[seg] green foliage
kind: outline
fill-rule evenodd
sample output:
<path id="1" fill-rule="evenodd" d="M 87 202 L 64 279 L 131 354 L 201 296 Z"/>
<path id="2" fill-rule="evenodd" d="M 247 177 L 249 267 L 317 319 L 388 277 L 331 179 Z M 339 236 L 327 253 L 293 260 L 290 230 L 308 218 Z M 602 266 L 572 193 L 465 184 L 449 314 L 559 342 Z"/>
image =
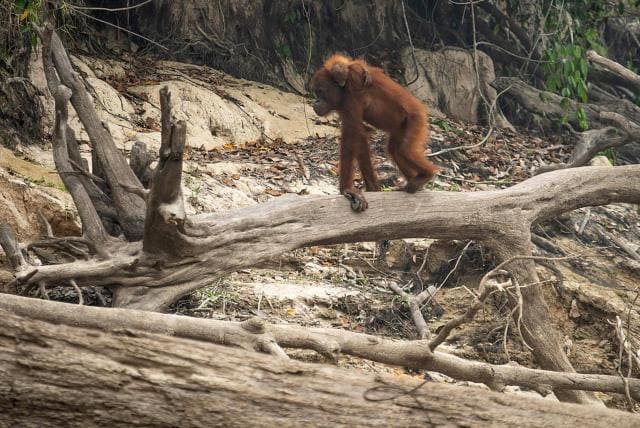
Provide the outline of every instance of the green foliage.
<path id="1" fill-rule="evenodd" d="M 291 60 L 300 56 L 295 54 L 300 54 L 303 48 L 308 62 L 311 54 L 310 50 L 313 36 L 312 28 L 306 11 L 304 6 L 293 8 L 289 11 L 280 17 L 280 26 L 283 34 L 276 36 L 275 48 L 276 52 L 282 59 Z"/>
<path id="2" fill-rule="evenodd" d="M 284 59 L 292 59 L 293 56 L 291 48 L 286 42 L 283 42 L 276 47 L 276 50 L 280 57 Z"/>
<path id="3" fill-rule="evenodd" d="M 602 55 L 606 54 L 598 29 L 604 21 L 613 16 L 624 13 L 627 7 L 637 7 L 638 0 L 621 0 L 617 2 L 604 2 L 600 0 L 575 0 L 567 2 L 563 0 L 548 0 L 544 2 L 545 9 L 550 11 L 545 30 L 555 37 L 554 43 L 549 45 L 543 55 L 543 63 L 542 68 L 545 75 L 545 83 L 547 90 L 554 92 L 562 96 L 561 106 L 565 109 L 566 114 L 562 118 L 563 123 L 568 122 L 572 104 L 570 99 L 581 103 L 588 103 L 588 63 L 585 55 L 587 50 L 593 50 Z M 581 129 L 586 130 L 588 126 L 585 110 L 579 103 L 574 109 L 575 119 Z"/>
<path id="4" fill-rule="evenodd" d="M 443 119 L 442 119 L 435 118 L 431 120 L 432 124 L 439 127 L 446 132 L 450 132 L 450 126 L 449 122 Z"/>
<path id="5" fill-rule="evenodd" d="M 18 15 L 19 27 L 21 32 L 24 33 L 31 30 L 31 24 L 38 23 L 38 16 L 43 4 L 41 0 L 14 0 L 14 12 Z M 32 46 L 36 46 L 38 42 L 38 38 L 36 32 L 31 32 L 31 42 Z"/>

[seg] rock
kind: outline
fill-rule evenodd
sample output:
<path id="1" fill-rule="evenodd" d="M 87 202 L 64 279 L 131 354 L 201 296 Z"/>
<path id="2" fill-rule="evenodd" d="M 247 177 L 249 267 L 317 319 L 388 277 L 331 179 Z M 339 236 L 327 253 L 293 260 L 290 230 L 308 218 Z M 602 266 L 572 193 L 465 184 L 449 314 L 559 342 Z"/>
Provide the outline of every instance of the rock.
<path id="1" fill-rule="evenodd" d="M 571 307 L 569 313 L 569 315 L 570 317 L 575 319 L 580 317 L 580 312 L 579 312 L 577 303 L 576 299 L 573 299 L 571 303 Z"/>
<path id="2" fill-rule="evenodd" d="M 446 117 L 468 123 L 480 123 L 484 122 L 480 115 L 484 108 L 480 90 L 484 94 L 488 102 L 493 103 L 496 99 L 498 93 L 488 84 L 496 78 L 493 63 L 490 57 L 482 52 L 478 51 L 479 73 L 482 80 L 478 86 L 472 53 L 458 48 L 451 47 L 435 52 L 418 49 L 414 50 L 418 66 L 418 71 L 414 64 L 411 49 L 405 49 L 401 54 L 401 58 L 405 72 L 405 80 L 412 83 L 407 87 L 417 97 L 429 106 L 431 114 L 436 117 Z M 497 108 L 495 117 L 497 126 L 513 130 L 514 128 Z"/>
<path id="3" fill-rule="evenodd" d="M 590 164 L 592 166 L 612 166 L 612 165 L 609 159 L 605 156 L 595 156 L 595 157 L 591 159 Z"/>

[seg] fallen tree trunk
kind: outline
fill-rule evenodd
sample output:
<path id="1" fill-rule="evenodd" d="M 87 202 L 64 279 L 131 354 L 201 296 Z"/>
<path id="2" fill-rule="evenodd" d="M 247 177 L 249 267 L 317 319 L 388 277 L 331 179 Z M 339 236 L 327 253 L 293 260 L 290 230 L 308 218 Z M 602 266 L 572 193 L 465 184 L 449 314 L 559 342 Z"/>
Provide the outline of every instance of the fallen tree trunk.
<path id="1" fill-rule="evenodd" d="M 618 376 L 559 372 L 531 369 L 514 365 L 497 365 L 466 360 L 453 355 L 433 350 L 437 344 L 428 340 L 408 341 L 396 340 L 331 328 L 310 328 L 293 325 L 273 325 L 256 318 L 243 322 L 223 321 L 154 313 L 144 311 L 77 306 L 71 310 L 68 304 L 0 294 L 0 308 L 18 316 L 23 316 L 48 323 L 95 329 L 108 332 L 117 332 L 128 329 L 173 336 L 270 353 L 288 359 L 282 348 L 314 350 L 333 362 L 343 355 L 350 355 L 397 366 L 436 371 L 457 379 L 483 383 L 495 390 L 502 391 L 505 386 L 516 385 L 533 389 L 543 394 L 571 389 L 590 391 L 625 393 L 636 399 L 640 399 L 640 380 L 632 379 L 626 381 Z"/>
<path id="2" fill-rule="evenodd" d="M 0 309 L 0 421 L 8 425 L 28 427 L 87 426 L 138 426 L 155 427 L 178 426 L 273 426 L 287 424 L 311 426 L 378 426 L 451 425 L 602 426 L 609 423 L 621 427 L 639 426 L 640 420 L 636 415 L 605 409 L 591 408 L 494 393 L 432 383 L 413 390 L 420 384 L 412 380 L 367 375 L 332 367 L 288 361 L 232 348 L 128 330 L 106 334 L 93 330 L 49 324 Z"/>

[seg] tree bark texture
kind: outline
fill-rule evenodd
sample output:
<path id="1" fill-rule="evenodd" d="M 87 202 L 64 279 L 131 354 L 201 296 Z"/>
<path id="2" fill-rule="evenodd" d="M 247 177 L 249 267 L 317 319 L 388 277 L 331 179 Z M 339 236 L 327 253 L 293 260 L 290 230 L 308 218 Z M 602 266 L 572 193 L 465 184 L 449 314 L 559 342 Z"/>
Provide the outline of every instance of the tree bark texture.
<path id="1" fill-rule="evenodd" d="M 640 418 L 628 413 L 497 394 L 486 391 L 429 383 L 411 392 L 419 384 L 415 381 L 368 375 L 332 367 L 294 362 L 211 344 L 126 330 L 110 333 L 46 323 L 0 310 L 0 420 L 5 426 L 40 427 L 143 426 L 147 427 L 274 426 L 433 426 L 451 425 L 472 426 L 601 426 L 613 424 L 619 427 L 639 426 Z"/>
<path id="2" fill-rule="evenodd" d="M 46 56 L 45 69 L 51 57 L 60 82 L 72 90 L 71 101 L 92 143 L 92 147 L 102 167 L 114 201 L 120 225 L 129 240 L 139 240 L 143 237 L 145 206 L 144 201 L 140 197 L 124 188 L 142 188 L 141 183 L 129 166 L 123 154 L 116 146 L 110 134 L 100 121 L 82 81 L 71 65 L 69 58 L 59 37 L 55 32 L 51 24 L 47 23 L 40 31 L 43 36 L 43 56 Z M 48 77 L 49 86 L 53 84 L 52 79 Z"/>
<path id="3" fill-rule="evenodd" d="M 332 328 L 312 328 L 288 324 L 270 324 L 258 318 L 252 318 L 242 322 L 216 320 L 156 313 L 127 309 L 107 309 L 81 305 L 71 309 L 68 304 L 8 295 L 0 295 L 0 308 L 16 315 L 53 324 L 95 329 L 106 332 L 118 332 L 129 329 L 150 333 L 166 335 L 269 353 L 287 359 L 281 348 L 313 350 L 330 361 L 338 361 L 341 356 L 348 355 L 381 363 L 420 370 L 436 371 L 456 379 L 482 383 L 497 391 L 502 391 L 506 386 L 515 385 L 536 390 L 545 395 L 571 389 L 588 391 L 627 393 L 635 399 L 640 399 L 640 380 L 630 379 L 626 382 L 617 375 L 608 375 L 562 372 L 534 369 L 509 364 L 499 365 L 467 360 L 447 353 L 434 350 L 439 343 L 429 340 L 397 340 Z"/>

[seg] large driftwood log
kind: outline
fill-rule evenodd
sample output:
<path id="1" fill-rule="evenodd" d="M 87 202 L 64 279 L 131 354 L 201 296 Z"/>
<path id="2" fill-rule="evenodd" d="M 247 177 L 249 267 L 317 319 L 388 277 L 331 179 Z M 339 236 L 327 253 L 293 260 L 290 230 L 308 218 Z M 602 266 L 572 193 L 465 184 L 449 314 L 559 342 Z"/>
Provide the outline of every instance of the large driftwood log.
<path id="1" fill-rule="evenodd" d="M 464 426 L 600 426 L 611 424 L 621 427 L 639 426 L 640 420 L 636 415 L 607 409 L 583 407 L 432 383 L 421 385 L 416 381 L 363 374 L 332 367 L 294 362 L 233 348 L 129 330 L 109 333 L 46 323 L 0 309 L 0 425 L 30 427 L 143 426 L 147 427 L 272 426 L 287 424 L 311 426 L 425 426 L 459 425 Z"/>
<path id="2" fill-rule="evenodd" d="M 394 340 L 332 328 L 308 328 L 295 325 L 271 325 L 257 318 L 241 322 L 222 321 L 121 309 L 109 309 L 81 306 L 70 309 L 68 304 L 0 294 L 0 308 L 18 316 L 23 316 L 49 323 L 111 331 L 130 329 L 167 335 L 270 353 L 287 358 L 281 348 L 306 349 L 315 351 L 332 361 L 336 360 L 342 355 L 349 355 L 396 366 L 437 371 L 457 379 L 483 383 L 500 392 L 505 386 L 516 385 L 534 389 L 544 394 L 565 390 L 569 388 L 577 390 L 626 393 L 627 383 L 617 375 L 606 375 L 557 372 L 525 368 L 515 365 L 497 365 L 466 360 L 443 352 L 432 351 L 437 343 L 426 340 L 410 341 Z M 640 380 L 628 379 L 629 395 L 640 400 Z"/>
<path id="3" fill-rule="evenodd" d="M 497 248 L 508 246 L 511 238 L 530 246 L 530 225 L 578 208 L 615 202 L 640 203 L 640 165 L 614 167 L 585 167 L 558 171 L 534 177 L 508 189 L 468 193 L 425 191 L 412 195 L 401 192 L 371 193 L 371 206 L 364 214 L 349 213 L 347 200 L 340 196 L 306 197 L 287 195 L 260 205 L 220 213 L 199 215 L 191 218 L 191 226 L 201 231 L 202 237 L 182 235 L 181 239 L 191 244 L 189 251 L 179 263 L 168 256 L 163 264 L 155 257 L 142 252 L 140 243 L 128 243 L 124 251 L 105 261 L 96 260 L 33 268 L 17 275 L 17 282 L 49 281 L 53 283 L 76 278 L 79 285 L 94 285 L 114 287 L 121 291 L 117 306 L 151 310 L 164 310 L 179 297 L 196 289 L 211 281 L 211 276 L 221 275 L 254 265 L 291 250 L 307 246 L 416 237 L 428 237 L 440 239 L 472 239 Z M 178 243 L 165 236 L 166 250 L 171 252 Z M 531 284 L 526 278 L 521 278 L 520 285 Z M 511 253 L 506 259 L 521 253 Z M 180 228 L 176 223 L 174 233 Z"/>

